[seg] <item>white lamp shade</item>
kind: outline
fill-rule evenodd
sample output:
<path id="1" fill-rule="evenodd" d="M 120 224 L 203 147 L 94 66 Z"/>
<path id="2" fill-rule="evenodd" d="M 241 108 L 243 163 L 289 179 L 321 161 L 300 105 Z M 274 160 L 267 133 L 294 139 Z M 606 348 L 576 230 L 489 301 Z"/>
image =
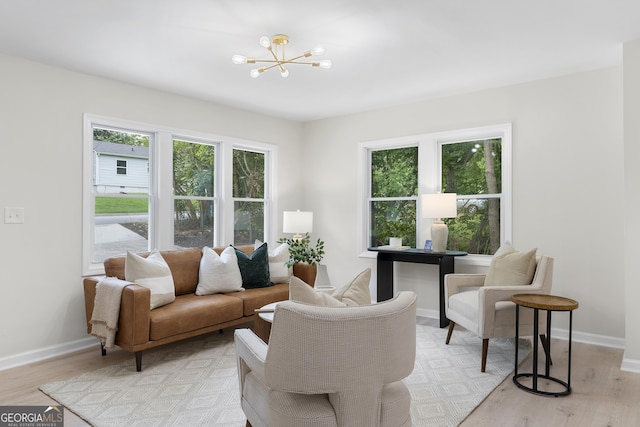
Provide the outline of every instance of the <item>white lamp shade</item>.
<path id="1" fill-rule="evenodd" d="M 453 218 L 457 216 L 457 197 L 456 193 L 440 193 L 436 194 L 422 194 L 422 218 Z"/>
<path id="2" fill-rule="evenodd" d="M 283 211 L 283 233 L 311 233 L 313 230 L 313 212 L 311 212 L 296 210 L 298 211 Z"/>

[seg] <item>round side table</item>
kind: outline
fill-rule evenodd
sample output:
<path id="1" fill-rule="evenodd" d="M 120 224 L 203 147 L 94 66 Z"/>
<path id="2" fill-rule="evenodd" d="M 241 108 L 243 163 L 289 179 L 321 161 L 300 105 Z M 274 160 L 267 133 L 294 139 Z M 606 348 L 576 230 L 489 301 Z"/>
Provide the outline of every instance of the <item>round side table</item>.
<path id="1" fill-rule="evenodd" d="M 570 383 L 571 369 L 572 318 L 573 310 L 577 309 L 579 305 L 577 301 L 568 298 L 550 295 L 530 294 L 517 294 L 512 296 L 512 300 L 516 305 L 516 321 L 515 366 L 513 381 L 517 387 L 529 392 L 540 395 L 557 397 L 568 395 L 572 392 Z M 569 311 L 568 367 L 567 378 L 566 382 L 551 376 L 549 371 L 551 362 L 550 356 L 551 346 L 551 315 L 553 311 Z M 534 309 L 533 356 L 533 373 L 518 373 L 519 312 L 521 306 Z M 545 374 L 538 374 L 538 335 L 539 310 L 545 310 L 547 315 Z M 545 391 L 538 388 L 538 378 L 542 378 L 561 385 L 563 389 L 559 391 Z M 532 387 L 525 385 L 519 381 L 523 378 L 532 378 Z"/>

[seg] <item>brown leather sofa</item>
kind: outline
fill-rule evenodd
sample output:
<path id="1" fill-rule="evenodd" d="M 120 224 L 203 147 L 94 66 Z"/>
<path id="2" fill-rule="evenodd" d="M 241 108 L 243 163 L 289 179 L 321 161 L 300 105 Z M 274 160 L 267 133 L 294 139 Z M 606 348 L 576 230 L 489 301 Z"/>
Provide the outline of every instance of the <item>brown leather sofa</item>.
<path id="1" fill-rule="evenodd" d="M 135 354 L 137 372 L 141 370 L 143 350 L 195 336 L 254 321 L 256 309 L 273 302 L 289 299 L 289 283 L 280 283 L 273 286 L 223 294 L 196 296 L 195 291 L 199 281 L 199 270 L 202 251 L 197 248 L 160 252 L 171 270 L 174 281 L 176 297 L 174 302 L 150 311 L 150 289 L 133 283 L 125 287 L 122 294 L 118 328 L 115 339 L 115 344 L 123 349 Z M 97 283 L 104 277 L 116 277 L 124 281 L 125 255 L 110 258 L 104 261 L 105 276 L 88 277 L 84 279 L 84 291 L 87 326 L 87 332 L 91 332 L 90 320 L 92 316 Z M 305 279 L 308 275 L 309 265 L 294 265 L 294 275 Z M 253 245 L 237 247 L 247 254 L 253 253 Z M 219 255 L 224 248 L 214 248 Z M 102 347 L 102 356 L 106 355 L 106 349 Z"/>

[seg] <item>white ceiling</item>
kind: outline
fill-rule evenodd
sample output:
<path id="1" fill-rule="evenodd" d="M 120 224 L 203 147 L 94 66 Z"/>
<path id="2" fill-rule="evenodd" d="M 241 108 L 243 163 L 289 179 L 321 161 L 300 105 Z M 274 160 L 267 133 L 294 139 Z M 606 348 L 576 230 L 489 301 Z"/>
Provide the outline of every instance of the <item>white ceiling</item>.
<path id="1" fill-rule="evenodd" d="M 307 121 L 414 101 L 615 65 L 622 62 L 622 42 L 640 39 L 640 0 L 327 0 L 321 1 L 291 0 L 0 0 L 0 52 L 79 71 L 294 120 Z M 249 75 L 252 64 L 233 65 L 230 58 L 234 53 L 268 59 L 268 52 L 257 43 L 260 36 L 281 33 L 289 35 L 288 54 L 300 54 L 321 43 L 327 49 L 324 58 L 333 60 L 333 67 L 327 70 L 292 64 L 286 80 L 274 69 L 253 80 Z"/>

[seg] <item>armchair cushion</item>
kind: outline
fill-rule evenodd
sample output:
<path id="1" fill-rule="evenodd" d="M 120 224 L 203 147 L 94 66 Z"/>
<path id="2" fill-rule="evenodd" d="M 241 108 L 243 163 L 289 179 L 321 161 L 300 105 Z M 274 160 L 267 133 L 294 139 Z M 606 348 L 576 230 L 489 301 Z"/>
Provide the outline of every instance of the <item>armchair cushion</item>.
<path id="1" fill-rule="evenodd" d="M 522 252 L 515 250 L 509 242 L 505 242 L 498 250 L 493 257 L 486 275 L 484 285 L 489 286 L 531 285 L 536 268 L 536 248 L 532 249 L 526 252 Z"/>
<path id="2" fill-rule="evenodd" d="M 336 307 L 343 307 L 347 305 L 332 296 L 323 292 L 319 292 L 297 277 L 293 276 L 290 280 L 289 283 L 290 300 L 307 304 L 319 306 Z"/>
<path id="3" fill-rule="evenodd" d="M 296 277 L 290 278 L 290 300 L 318 306 L 337 307 L 367 305 L 371 304 L 371 299 L 369 286 L 371 270 L 368 268 L 356 276 L 352 281 L 336 291 L 331 295 L 320 292 L 309 286 L 304 282 Z"/>
<path id="4" fill-rule="evenodd" d="M 371 299 L 369 285 L 371 274 L 371 269 L 367 268 L 355 277 L 351 282 L 340 288 L 333 293 L 333 297 L 342 302 L 348 306 L 366 305 L 371 304 Z"/>
<path id="5" fill-rule="evenodd" d="M 175 300 L 175 290 L 173 278 L 171 271 L 167 263 L 158 251 L 154 251 L 146 258 L 131 252 L 127 252 L 125 267 L 125 280 L 130 281 L 150 289 L 151 293 L 150 306 L 151 310 L 170 303 Z"/>

